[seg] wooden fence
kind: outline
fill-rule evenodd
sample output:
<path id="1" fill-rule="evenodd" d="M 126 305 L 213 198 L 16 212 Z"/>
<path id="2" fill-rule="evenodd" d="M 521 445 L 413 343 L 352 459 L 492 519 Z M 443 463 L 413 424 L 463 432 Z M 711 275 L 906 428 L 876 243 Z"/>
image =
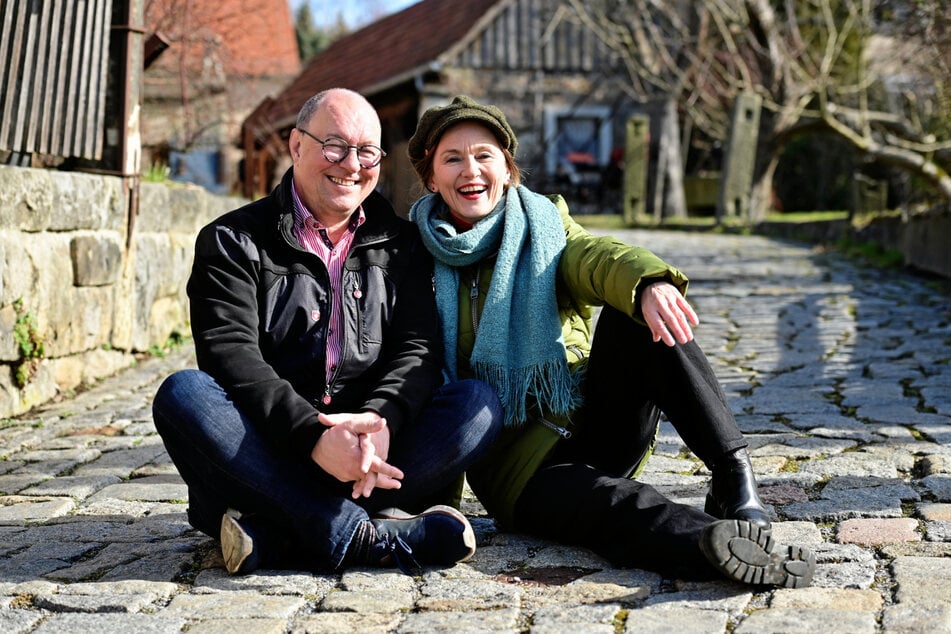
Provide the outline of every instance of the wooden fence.
<path id="1" fill-rule="evenodd" d="M 110 29 L 113 0 L 0 0 L 0 148 L 18 155 L 41 154 L 97 160 L 101 158 L 103 145 L 107 71 L 109 66 Z"/>

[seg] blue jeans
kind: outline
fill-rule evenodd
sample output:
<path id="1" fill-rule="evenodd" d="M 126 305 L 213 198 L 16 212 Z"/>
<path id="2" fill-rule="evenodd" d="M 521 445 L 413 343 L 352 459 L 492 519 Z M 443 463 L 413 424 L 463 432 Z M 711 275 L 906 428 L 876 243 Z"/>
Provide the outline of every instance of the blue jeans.
<path id="1" fill-rule="evenodd" d="M 388 461 L 405 472 L 400 490 L 375 490 L 368 499 L 351 500 L 351 484 L 336 480 L 311 461 L 285 451 L 263 438 L 251 420 L 244 416 L 210 375 L 198 370 L 182 370 L 168 377 L 159 388 L 153 403 L 153 419 L 171 458 L 189 489 L 189 520 L 194 527 L 217 539 L 222 515 L 229 507 L 265 518 L 282 533 L 281 540 L 294 544 L 294 550 L 310 568 L 338 569 L 359 523 L 368 519 L 374 511 L 393 506 L 413 510 L 453 482 L 488 449 L 500 430 L 503 417 L 497 395 L 486 383 L 470 380 L 446 384 L 436 390 L 430 404 L 415 420 L 407 421 L 392 440 Z"/>

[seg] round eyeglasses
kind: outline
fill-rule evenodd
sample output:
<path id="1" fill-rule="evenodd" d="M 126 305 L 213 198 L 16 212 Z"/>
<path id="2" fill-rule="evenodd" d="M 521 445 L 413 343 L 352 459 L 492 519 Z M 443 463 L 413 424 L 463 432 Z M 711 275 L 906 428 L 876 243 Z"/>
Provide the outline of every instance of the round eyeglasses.
<path id="1" fill-rule="evenodd" d="M 373 144 L 355 145 L 347 144 L 344 140 L 334 137 L 329 137 L 325 140 L 321 140 L 306 130 L 297 128 L 300 132 L 321 144 L 323 157 L 330 163 L 339 163 L 347 157 L 351 149 L 356 151 L 358 163 L 364 169 L 370 169 L 376 167 L 387 154 L 381 148 Z"/>

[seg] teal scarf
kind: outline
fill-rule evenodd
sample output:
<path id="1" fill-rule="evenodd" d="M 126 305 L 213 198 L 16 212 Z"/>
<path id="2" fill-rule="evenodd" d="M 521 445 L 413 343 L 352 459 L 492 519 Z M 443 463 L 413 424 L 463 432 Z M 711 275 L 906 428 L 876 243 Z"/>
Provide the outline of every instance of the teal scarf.
<path id="1" fill-rule="evenodd" d="M 564 414 L 574 409 L 577 399 L 576 384 L 568 369 L 556 298 L 556 281 L 558 262 L 565 245 L 565 233 L 557 208 L 545 197 L 520 186 L 510 189 L 496 208 L 467 231 L 460 233 L 448 219 L 448 209 L 438 194 L 427 195 L 414 203 L 409 218 L 418 225 L 425 245 L 435 258 L 435 292 L 445 341 L 446 369 L 450 381 L 457 378 L 458 287 L 459 279 L 458 268 L 477 263 L 497 252 L 497 260 L 476 335 L 470 362 L 474 375 L 496 388 L 505 410 L 507 427 L 526 420 L 526 400 L 532 395 L 549 413 Z"/>

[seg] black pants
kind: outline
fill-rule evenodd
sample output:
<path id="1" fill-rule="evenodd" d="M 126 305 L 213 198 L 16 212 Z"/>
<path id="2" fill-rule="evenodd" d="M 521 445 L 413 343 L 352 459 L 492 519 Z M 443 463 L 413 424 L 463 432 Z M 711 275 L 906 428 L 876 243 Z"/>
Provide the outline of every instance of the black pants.
<path id="1" fill-rule="evenodd" d="M 672 347 L 652 341 L 649 329 L 609 306 L 603 309 L 599 318 L 582 390 L 583 404 L 574 417 L 579 424 L 573 437 L 560 443 L 550 460 L 533 475 L 520 497 L 515 510 L 516 529 L 561 542 L 587 547 L 619 566 L 635 566 L 678 575 L 708 577 L 713 571 L 698 548 L 700 532 L 715 519 L 698 509 L 669 500 L 652 487 L 628 478 L 649 447 L 662 411 L 694 453 L 710 468 L 719 458 L 746 445 L 709 362 L 695 342 Z"/>

